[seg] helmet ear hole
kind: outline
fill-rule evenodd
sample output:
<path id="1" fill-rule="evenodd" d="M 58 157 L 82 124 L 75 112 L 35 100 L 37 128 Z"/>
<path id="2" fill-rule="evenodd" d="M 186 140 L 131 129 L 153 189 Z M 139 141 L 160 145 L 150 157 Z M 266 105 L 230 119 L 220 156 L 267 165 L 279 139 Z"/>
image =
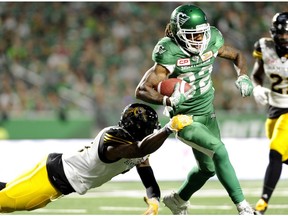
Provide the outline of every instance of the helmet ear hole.
<path id="1" fill-rule="evenodd" d="M 152 133 L 153 133 L 154 129 L 158 129 L 159 125 L 158 118 L 158 116 L 155 110 L 151 107 L 145 104 L 138 103 L 134 103 L 129 105 L 125 107 L 122 113 L 121 118 L 119 122 L 119 126 L 123 127 L 135 140 L 141 140 L 148 135 Z"/>

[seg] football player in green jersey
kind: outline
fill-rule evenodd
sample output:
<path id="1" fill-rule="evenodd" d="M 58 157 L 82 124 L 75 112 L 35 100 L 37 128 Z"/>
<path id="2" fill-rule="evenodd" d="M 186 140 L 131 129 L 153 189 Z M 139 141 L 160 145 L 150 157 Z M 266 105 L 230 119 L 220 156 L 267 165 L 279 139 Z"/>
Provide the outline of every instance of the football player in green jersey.
<path id="1" fill-rule="evenodd" d="M 193 116 L 193 124 L 186 127 L 177 134 L 177 138 L 191 147 L 198 166 L 194 167 L 189 173 L 186 180 L 177 192 L 163 198 L 164 204 L 171 210 L 173 214 L 187 214 L 190 197 L 204 185 L 206 181 L 216 174 L 218 178 L 228 193 L 240 214 L 245 214 L 252 215 L 254 211 L 245 199 L 240 185 L 233 167 L 230 162 L 225 146 L 221 140 L 220 133 L 214 110 L 213 102 L 214 98 L 214 90 L 211 78 L 213 64 L 217 56 L 223 58 L 230 60 L 234 64 L 238 77 L 235 83 L 239 90 L 242 97 L 250 96 L 253 90 L 253 86 L 247 74 L 246 61 L 242 53 L 238 50 L 230 46 L 224 45 L 224 40 L 219 30 L 208 23 L 205 13 L 199 8 L 193 5 L 181 5 L 172 12 L 170 20 L 165 31 L 165 37 L 159 40 L 154 49 L 152 54 L 152 58 L 155 63 L 145 74 L 136 89 L 135 93 L 137 98 L 150 103 L 166 106 L 165 111 L 171 117 L 178 114 L 184 114 Z M 185 93 L 181 93 L 176 86 L 174 92 L 170 97 L 159 94 L 154 88 L 161 81 L 165 79 L 174 77 L 181 78 L 190 84 L 193 90 Z"/>

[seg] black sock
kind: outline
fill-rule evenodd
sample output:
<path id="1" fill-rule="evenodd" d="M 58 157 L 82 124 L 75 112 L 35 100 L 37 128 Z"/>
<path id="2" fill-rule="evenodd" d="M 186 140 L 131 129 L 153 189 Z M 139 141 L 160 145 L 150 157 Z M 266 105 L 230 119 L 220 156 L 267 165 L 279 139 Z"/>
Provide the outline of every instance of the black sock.
<path id="1" fill-rule="evenodd" d="M 265 175 L 264 182 L 263 190 L 261 198 L 266 202 L 268 203 L 276 186 L 281 175 L 282 169 L 282 155 L 276 151 L 274 150 L 270 150 L 269 157 L 269 163 L 267 167 Z"/>

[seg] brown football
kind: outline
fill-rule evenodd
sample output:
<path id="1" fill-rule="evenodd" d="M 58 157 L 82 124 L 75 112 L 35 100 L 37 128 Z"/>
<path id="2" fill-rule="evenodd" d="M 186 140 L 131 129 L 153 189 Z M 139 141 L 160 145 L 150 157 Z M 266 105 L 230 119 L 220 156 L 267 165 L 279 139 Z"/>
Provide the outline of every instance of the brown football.
<path id="1" fill-rule="evenodd" d="M 180 84 L 179 88 L 181 93 L 183 93 L 189 90 L 191 87 L 188 83 L 181 79 L 175 78 L 172 78 L 164 80 L 159 83 L 158 84 L 156 89 L 160 94 L 165 95 L 170 97 L 174 91 L 174 86 L 175 88 L 176 83 L 180 83 Z"/>

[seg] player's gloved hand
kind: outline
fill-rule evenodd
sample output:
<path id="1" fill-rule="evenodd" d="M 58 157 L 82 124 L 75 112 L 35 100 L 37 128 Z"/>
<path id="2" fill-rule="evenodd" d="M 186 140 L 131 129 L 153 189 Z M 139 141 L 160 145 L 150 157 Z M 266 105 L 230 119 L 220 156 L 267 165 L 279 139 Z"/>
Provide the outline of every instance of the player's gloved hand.
<path id="1" fill-rule="evenodd" d="M 244 75 L 240 75 L 236 81 L 235 82 L 235 83 L 237 87 L 240 91 L 242 97 L 246 97 L 251 95 L 253 91 L 253 85 L 251 81 L 247 75 L 245 73 Z"/>
<path id="2" fill-rule="evenodd" d="M 174 132 L 178 132 L 178 131 L 183 129 L 184 127 L 189 125 L 192 124 L 193 120 L 191 115 L 186 115 L 178 114 L 180 115 L 173 116 L 167 124 L 168 125 L 166 125 L 168 129 Z"/>
<path id="3" fill-rule="evenodd" d="M 181 104 L 185 101 L 193 97 L 194 94 L 193 93 L 194 89 L 192 87 L 187 91 L 185 93 L 181 93 L 180 90 L 180 83 L 176 83 L 176 85 L 175 85 L 173 94 L 169 97 L 171 105 L 171 107 L 176 107 Z"/>
<path id="4" fill-rule="evenodd" d="M 157 198 L 152 198 L 144 197 L 144 200 L 147 205 L 148 205 L 148 209 L 144 212 L 144 215 L 156 215 L 158 214 L 159 206 L 159 202 Z"/>
<path id="5" fill-rule="evenodd" d="M 268 94 L 270 91 L 270 89 L 263 87 L 260 85 L 256 85 L 258 86 L 254 87 L 253 93 L 255 100 L 258 104 L 260 104 L 264 106 L 264 105 L 268 104 Z"/>

